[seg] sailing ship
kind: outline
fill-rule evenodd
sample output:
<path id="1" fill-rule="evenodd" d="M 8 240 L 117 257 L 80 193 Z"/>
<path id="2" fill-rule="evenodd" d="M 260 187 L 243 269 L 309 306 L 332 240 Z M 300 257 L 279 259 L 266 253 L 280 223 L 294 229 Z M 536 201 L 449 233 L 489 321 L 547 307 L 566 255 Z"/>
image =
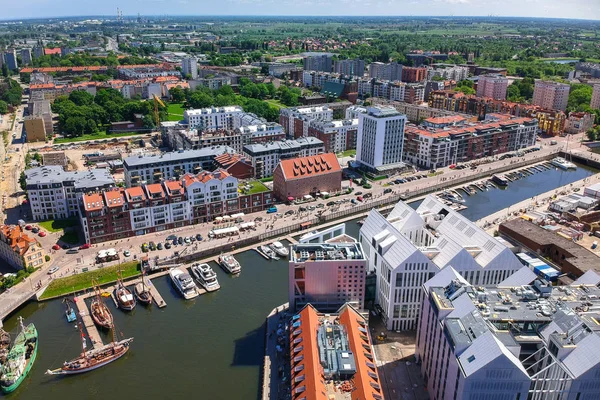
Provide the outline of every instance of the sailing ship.
<path id="1" fill-rule="evenodd" d="M 10 334 L 2 329 L 0 327 L 0 368 L 6 361 L 10 346 L 11 341 Z"/>
<path id="2" fill-rule="evenodd" d="M 116 342 L 114 326 L 112 324 L 113 339 L 111 343 L 101 347 L 87 351 L 86 339 L 82 329 L 83 323 L 82 321 L 78 324 L 81 336 L 82 350 L 80 356 L 70 361 L 65 361 L 62 367 L 52 370 L 47 370 L 46 375 L 65 375 L 85 373 L 101 367 L 110 363 L 118 359 L 127 353 L 134 338 L 124 339 Z"/>
<path id="3" fill-rule="evenodd" d="M 63 303 L 66 305 L 65 316 L 68 322 L 74 322 L 76 319 L 76 315 L 74 310 L 71 305 L 72 304 L 72 300 L 67 297 L 63 299 Z"/>
<path id="4" fill-rule="evenodd" d="M 142 281 L 138 283 L 134 286 L 134 293 L 137 300 L 143 304 L 150 305 L 152 302 L 152 296 L 148 287 L 146 284 L 145 279 L 144 272 L 142 272 Z"/>
<path id="5" fill-rule="evenodd" d="M 21 330 L 17 336 L 14 344 L 7 356 L 6 362 L 4 365 L 0 379 L 0 387 L 4 393 L 11 393 L 19 386 L 31 370 L 36 358 L 38 346 L 38 334 L 33 322 L 26 327 L 23 325 L 23 318 L 19 316 L 19 322 Z"/>
<path id="6" fill-rule="evenodd" d="M 96 286 L 94 287 L 96 294 L 91 303 L 91 316 L 94 323 L 100 327 L 107 329 L 111 329 L 113 322 L 113 317 L 111 313 L 105 303 L 100 292 L 99 288 Z"/>
<path id="7" fill-rule="evenodd" d="M 120 270 L 118 274 L 117 285 L 115 291 L 115 295 L 117 300 L 118 306 L 124 310 L 129 311 L 133 310 L 136 304 L 135 299 L 130 290 L 125 287 L 123 283 L 122 278 Z"/>

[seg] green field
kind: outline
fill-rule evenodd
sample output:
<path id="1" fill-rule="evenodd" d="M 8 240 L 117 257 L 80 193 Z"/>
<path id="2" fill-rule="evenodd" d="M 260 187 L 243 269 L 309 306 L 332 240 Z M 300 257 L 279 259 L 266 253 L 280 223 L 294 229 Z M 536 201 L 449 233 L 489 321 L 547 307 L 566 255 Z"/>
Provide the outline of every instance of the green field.
<path id="1" fill-rule="evenodd" d="M 339 156 L 346 157 L 351 156 L 355 156 L 356 154 L 356 150 L 354 149 L 350 149 L 352 150 L 347 150 L 337 155 Z"/>
<path id="2" fill-rule="evenodd" d="M 266 99 L 268 100 L 263 100 L 266 102 L 281 109 L 282 108 L 286 108 L 287 106 L 282 103 L 278 100 L 272 99 Z"/>
<path id="3" fill-rule="evenodd" d="M 75 218 L 71 218 L 69 219 L 57 220 L 53 220 L 43 221 L 38 223 L 41 227 L 47 231 L 52 232 L 57 232 L 61 231 L 65 228 L 76 226 L 78 225 L 78 220 Z"/>
<path id="4" fill-rule="evenodd" d="M 65 295 L 84 290 L 92 287 L 92 280 L 96 281 L 99 285 L 103 285 L 116 282 L 117 278 L 117 273 L 120 269 L 123 279 L 136 276 L 140 274 L 138 261 L 132 261 L 121 264 L 75 275 L 57 279 L 51 282 L 39 299 L 43 300 Z"/>
<path id="5" fill-rule="evenodd" d="M 109 140 L 113 138 L 128 136 L 131 136 L 139 134 L 144 134 L 149 132 L 131 132 L 121 133 L 107 134 L 106 131 L 102 131 L 95 134 L 91 134 L 74 137 L 60 138 L 54 139 L 54 144 L 66 143 L 86 141 L 93 140 Z"/>
<path id="6" fill-rule="evenodd" d="M 184 111 L 183 104 L 181 103 L 171 103 L 167 105 L 168 119 L 170 121 L 178 121 L 183 120 L 183 115 Z"/>
<path id="7" fill-rule="evenodd" d="M 255 194 L 265 192 L 270 190 L 261 182 L 259 181 L 249 181 L 251 182 L 246 182 L 242 184 L 240 184 L 240 189 L 242 193 L 247 195 L 251 194 Z M 242 188 L 247 185 L 251 186 L 252 187 L 248 190 L 242 189 Z"/>

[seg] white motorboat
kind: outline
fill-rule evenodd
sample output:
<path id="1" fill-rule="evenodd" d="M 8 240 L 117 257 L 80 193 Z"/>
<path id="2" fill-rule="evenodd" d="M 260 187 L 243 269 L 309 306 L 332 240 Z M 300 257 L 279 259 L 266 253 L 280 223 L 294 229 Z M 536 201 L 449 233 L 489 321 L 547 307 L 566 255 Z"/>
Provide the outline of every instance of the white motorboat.
<path id="1" fill-rule="evenodd" d="M 577 166 L 573 163 L 561 157 L 556 157 L 550 161 L 551 164 L 564 170 L 573 169 L 577 169 Z"/>
<path id="2" fill-rule="evenodd" d="M 261 245 L 260 247 L 259 245 L 259 250 L 263 253 L 264 253 L 267 258 L 272 259 L 279 259 L 276 254 L 269 246 Z"/>
<path id="3" fill-rule="evenodd" d="M 287 257 L 289 255 L 289 251 L 281 242 L 277 241 L 274 241 L 270 246 L 271 249 L 278 255 L 283 257 Z"/>
<path id="4" fill-rule="evenodd" d="M 169 274 L 175 286 L 180 292 L 186 300 L 188 300 L 197 297 L 199 294 L 198 289 L 191 276 L 187 273 L 177 268 L 172 268 L 169 270 Z"/>
<path id="5" fill-rule="evenodd" d="M 241 268 L 239 263 L 238 262 L 232 255 L 228 254 L 221 254 L 218 258 L 218 264 L 228 272 L 232 274 L 237 274 L 241 272 Z"/>
<path id="6" fill-rule="evenodd" d="M 204 264 L 194 264 L 191 268 L 192 273 L 195 278 L 200 284 L 203 288 L 210 292 L 220 289 L 220 285 L 219 285 L 215 271 L 207 264 L 203 263 Z"/>

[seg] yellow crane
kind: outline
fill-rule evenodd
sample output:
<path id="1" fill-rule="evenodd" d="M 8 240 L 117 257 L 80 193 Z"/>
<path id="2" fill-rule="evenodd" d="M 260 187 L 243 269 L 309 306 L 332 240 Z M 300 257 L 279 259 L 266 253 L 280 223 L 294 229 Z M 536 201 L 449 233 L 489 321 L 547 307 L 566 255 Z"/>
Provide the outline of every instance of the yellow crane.
<path id="1" fill-rule="evenodd" d="M 160 127 L 160 123 L 159 110 L 158 108 L 159 104 L 164 107 L 166 107 L 166 106 L 162 100 L 155 95 L 153 95 L 154 107 L 154 119 L 156 124 L 156 128 L 159 129 Z"/>

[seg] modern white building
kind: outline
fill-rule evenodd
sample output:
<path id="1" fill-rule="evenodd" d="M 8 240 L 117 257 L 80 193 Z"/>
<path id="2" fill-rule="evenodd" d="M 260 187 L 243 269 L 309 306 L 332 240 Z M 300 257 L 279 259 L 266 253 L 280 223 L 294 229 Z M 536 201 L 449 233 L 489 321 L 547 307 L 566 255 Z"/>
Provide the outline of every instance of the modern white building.
<path id="1" fill-rule="evenodd" d="M 192 80 L 194 80 L 198 78 L 198 71 L 197 58 L 193 57 L 187 57 L 183 59 L 182 60 L 182 74 L 185 78 L 188 74 L 190 75 Z"/>
<path id="2" fill-rule="evenodd" d="M 537 80 L 535 83 L 532 104 L 539 106 L 545 109 L 566 111 L 570 89 L 570 85 L 557 82 Z"/>
<path id="3" fill-rule="evenodd" d="M 302 308 L 309 303 L 318 310 L 322 312 L 335 311 L 348 302 L 354 304 L 357 309 L 362 310 L 364 306 L 364 300 L 367 263 L 360 244 L 356 243 L 305 243 L 290 245 L 289 278 L 289 290 L 288 294 L 290 309 L 294 311 Z"/>
<path id="4" fill-rule="evenodd" d="M 288 135 L 288 137 L 298 137 L 301 135 L 296 135 L 295 124 L 298 119 L 305 121 L 319 120 L 322 121 L 333 121 L 333 110 L 326 106 L 313 106 L 311 107 L 302 107 L 282 108 L 280 111 L 280 123 Z"/>
<path id="5" fill-rule="evenodd" d="M 30 169 L 25 171 L 27 192 L 33 220 L 40 221 L 52 219 L 59 220 L 78 215 L 78 203 L 83 194 L 107 189 L 115 186 L 115 181 L 107 169 L 94 169 L 87 171 L 66 172 L 61 166 L 45 166 Z"/>
<path id="6" fill-rule="evenodd" d="M 361 228 L 359 239 L 369 263 L 369 270 L 377 273 L 376 302 L 380 307 L 388 329 L 393 330 L 407 330 L 416 329 L 423 297 L 420 287 L 445 267 L 452 266 L 467 280 L 476 285 L 490 285 L 497 284 L 523 267 L 521 263 L 502 239 L 494 238 L 463 216 L 447 206 L 434 196 L 430 194 L 416 210 L 402 201 L 397 204 L 387 218 L 382 215 L 376 210 L 372 210 Z"/>
<path id="7" fill-rule="evenodd" d="M 358 119 L 354 119 L 352 120 L 338 120 L 330 121 L 314 120 L 309 123 L 308 128 L 308 135 L 312 137 L 316 137 L 324 143 L 326 153 L 332 152 L 337 153 L 343 152 L 349 149 L 356 149 L 356 138 L 358 127 Z"/>
<path id="8" fill-rule="evenodd" d="M 569 400 L 600 398 L 600 386 L 597 378 L 600 374 L 600 338 L 595 309 L 600 306 L 599 276 L 593 271 L 589 271 L 571 286 L 554 287 L 543 280 L 535 280 L 530 286 L 531 278 L 512 279 L 492 287 L 470 286 L 451 266 L 423 285 L 424 296 L 423 313 L 419 322 L 416 353 L 427 387 L 427 392 L 432 400 L 494 399 Z"/>
<path id="9" fill-rule="evenodd" d="M 458 81 L 464 80 L 468 78 L 469 72 L 468 68 L 466 67 L 455 65 L 451 65 L 437 64 L 433 67 L 427 67 L 427 80 L 431 80 L 437 76 L 446 79 Z"/>
<path id="10" fill-rule="evenodd" d="M 367 113 L 358 113 L 359 125 L 357 139 L 357 149 L 356 160 L 370 170 L 380 170 L 399 167 L 402 163 L 402 155 L 404 140 L 404 129 L 406 122 L 406 116 L 401 114 L 392 107 L 368 107 Z"/>
<path id="11" fill-rule="evenodd" d="M 234 117 L 244 112 L 241 106 L 227 106 L 225 107 L 214 107 L 199 109 L 184 110 L 184 123 L 188 125 L 189 127 L 204 130 L 218 130 L 220 129 L 231 130 L 235 128 Z"/>
<path id="12" fill-rule="evenodd" d="M 479 97 L 491 98 L 495 100 L 505 100 L 506 98 L 508 83 L 508 79 L 503 76 L 485 75 L 479 77 L 477 83 L 477 90 L 476 95 Z"/>

